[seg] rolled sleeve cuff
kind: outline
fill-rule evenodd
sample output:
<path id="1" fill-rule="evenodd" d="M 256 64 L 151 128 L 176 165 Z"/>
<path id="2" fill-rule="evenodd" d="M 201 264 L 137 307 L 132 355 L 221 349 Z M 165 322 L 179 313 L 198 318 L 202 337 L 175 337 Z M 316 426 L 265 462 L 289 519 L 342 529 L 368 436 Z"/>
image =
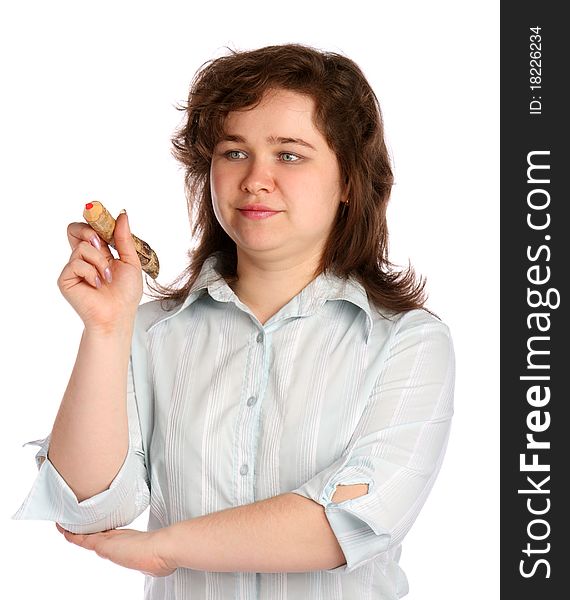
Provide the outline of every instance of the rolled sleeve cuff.
<path id="1" fill-rule="evenodd" d="M 325 571 L 327 572 L 343 574 L 351 572 L 389 549 L 392 534 L 377 521 L 377 515 L 381 514 L 380 505 L 372 478 L 364 465 L 344 466 L 344 461 L 339 461 L 292 492 L 313 500 L 324 507 L 326 516 L 346 559 L 346 564 Z M 368 484 L 368 493 L 360 497 L 336 503 L 331 499 L 339 485 Z"/>
<path id="2" fill-rule="evenodd" d="M 108 489 L 80 502 L 74 493 L 46 456 L 49 443 L 49 436 L 44 440 L 28 443 L 41 446 L 35 457 L 39 470 L 31 490 L 20 508 L 11 518 L 18 520 L 34 519 L 55 521 L 66 529 L 75 533 L 93 533 L 126 525 L 144 511 L 149 501 L 149 491 L 146 479 L 146 471 L 142 457 L 130 449 L 124 462 Z"/>

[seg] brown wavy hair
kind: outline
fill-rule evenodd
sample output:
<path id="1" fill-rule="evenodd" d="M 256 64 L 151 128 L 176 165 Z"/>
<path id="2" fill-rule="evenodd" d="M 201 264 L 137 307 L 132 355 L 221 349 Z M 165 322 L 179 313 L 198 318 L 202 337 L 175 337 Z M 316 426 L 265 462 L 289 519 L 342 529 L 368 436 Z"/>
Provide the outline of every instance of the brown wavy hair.
<path id="1" fill-rule="evenodd" d="M 173 155 L 184 167 L 189 218 L 196 246 L 188 252 L 189 265 L 169 286 L 147 284 L 156 299 L 184 301 L 206 260 L 213 252 L 220 252 L 219 271 L 229 284 L 237 281 L 237 246 L 218 223 L 213 210 L 210 187 L 210 166 L 214 148 L 223 135 L 224 121 L 229 112 L 256 106 L 269 89 L 284 89 L 311 96 L 315 103 L 314 123 L 336 155 L 348 204 L 341 204 L 314 277 L 323 272 L 331 272 L 343 278 L 351 275 L 361 282 L 372 304 L 398 313 L 424 307 L 426 299 L 424 279 L 417 280 L 410 263 L 407 269 L 397 270 L 388 257 L 388 234 L 386 210 L 393 182 L 393 175 L 385 142 L 381 112 L 377 98 L 359 67 L 347 57 L 300 44 L 284 44 L 247 51 L 229 50 L 230 54 L 205 63 L 193 78 L 186 105 L 177 107 L 185 113 L 183 121 L 172 137 Z"/>

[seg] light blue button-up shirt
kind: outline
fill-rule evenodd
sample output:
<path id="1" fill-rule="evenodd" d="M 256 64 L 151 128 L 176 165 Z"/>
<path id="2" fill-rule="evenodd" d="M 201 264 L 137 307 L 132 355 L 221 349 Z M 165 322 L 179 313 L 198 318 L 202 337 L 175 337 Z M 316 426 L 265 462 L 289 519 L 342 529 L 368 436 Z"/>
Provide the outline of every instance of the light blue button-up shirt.
<path id="1" fill-rule="evenodd" d="M 207 259 L 185 302 L 172 308 L 155 300 L 139 306 L 133 335 L 128 386 L 130 451 L 109 489 L 80 502 L 46 457 L 50 438 L 34 442 L 41 446 L 36 458 L 39 471 L 29 495 L 13 518 L 54 520 L 70 531 L 89 533 L 127 525 L 150 505 L 148 529 L 157 529 L 181 521 L 292 491 L 320 503 L 348 562 L 335 569 L 300 573 L 229 573 L 179 569 L 167 578 L 146 578 L 145 599 L 258 600 L 393 600 L 408 593 L 407 578 L 398 564 L 402 540 L 417 516 L 435 480 L 445 452 L 453 410 L 454 354 L 448 327 L 423 309 L 397 314 L 380 311 L 370 304 L 364 287 L 354 279 L 320 274 L 263 325 L 216 271 L 216 254 Z M 352 500 L 332 503 L 337 484 L 368 484 L 368 493 Z"/>

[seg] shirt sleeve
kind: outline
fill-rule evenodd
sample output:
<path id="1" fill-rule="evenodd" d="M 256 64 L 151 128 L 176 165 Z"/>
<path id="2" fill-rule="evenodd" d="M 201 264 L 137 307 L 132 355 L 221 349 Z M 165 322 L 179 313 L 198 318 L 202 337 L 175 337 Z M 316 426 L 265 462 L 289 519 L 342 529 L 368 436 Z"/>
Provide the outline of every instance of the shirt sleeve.
<path id="1" fill-rule="evenodd" d="M 383 553 L 397 547 L 414 522 L 432 487 L 441 465 L 447 444 L 453 410 L 453 396 L 455 373 L 455 360 L 452 340 L 447 326 L 424 311 L 410 311 L 399 320 L 394 329 L 368 402 L 351 443 L 342 457 L 293 491 L 322 505 L 331 527 L 346 558 L 347 563 L 326 572 L 349 573 Z M 339 484 L 368 484 L 368 494 L 337 503 L 331 500 Z"/>
<path id="2" fill-rule="evenodd" d="M 35 458 L 39 470 L 30 492 L 19 509 L 12 518 L 17 520 L 28 519 L 49 520 L 57 522 L 66 529 L 75 533 L 93 533 L 127 525 L 145 510 L 149 503 L 149 484 L 142 441 L 133 377 L 132 358 L 130 359 L 128 373 L 127 399 L 129 430 L 129 447 L 126 459 L 108 489 L 79 502 L 75 494 L 58 472 L 48 458 L 50 435 L 44 439 L 26 443 L 41 446 Z"/>

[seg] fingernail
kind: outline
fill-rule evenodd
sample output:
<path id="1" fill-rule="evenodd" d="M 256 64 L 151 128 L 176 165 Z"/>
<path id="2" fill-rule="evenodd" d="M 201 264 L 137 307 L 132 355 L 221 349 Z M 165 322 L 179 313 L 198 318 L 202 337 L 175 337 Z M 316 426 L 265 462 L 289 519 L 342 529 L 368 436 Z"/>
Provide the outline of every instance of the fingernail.
<path id="1" fill-rule="evenodd" d="M 101 245 L 98 236 L 95 236 L 91 238 L 91 244 L 99 250 L 101 250 Z"/>
<path id="2" fill-rule="evenodd" d="M 125 214 L 125 215 L 127 214 L 125 209 L 121 209 L 119 213 L 120 214 Z"/>
<path id="3" fill-rule="evenodd" d="M 96 275 L 95 282 L 96 286 L 98 289 L 101 288 L 102 284 L 101 280 L 98 275 L 97 277 Z"/>
<path id="4" fill-rule="evenodd" d="M 112 276 L 111 271 L 109 267 L 106 267 L 104 271 L 105 278 L 108 283 L 111 283 L 112 281 Z"/>

